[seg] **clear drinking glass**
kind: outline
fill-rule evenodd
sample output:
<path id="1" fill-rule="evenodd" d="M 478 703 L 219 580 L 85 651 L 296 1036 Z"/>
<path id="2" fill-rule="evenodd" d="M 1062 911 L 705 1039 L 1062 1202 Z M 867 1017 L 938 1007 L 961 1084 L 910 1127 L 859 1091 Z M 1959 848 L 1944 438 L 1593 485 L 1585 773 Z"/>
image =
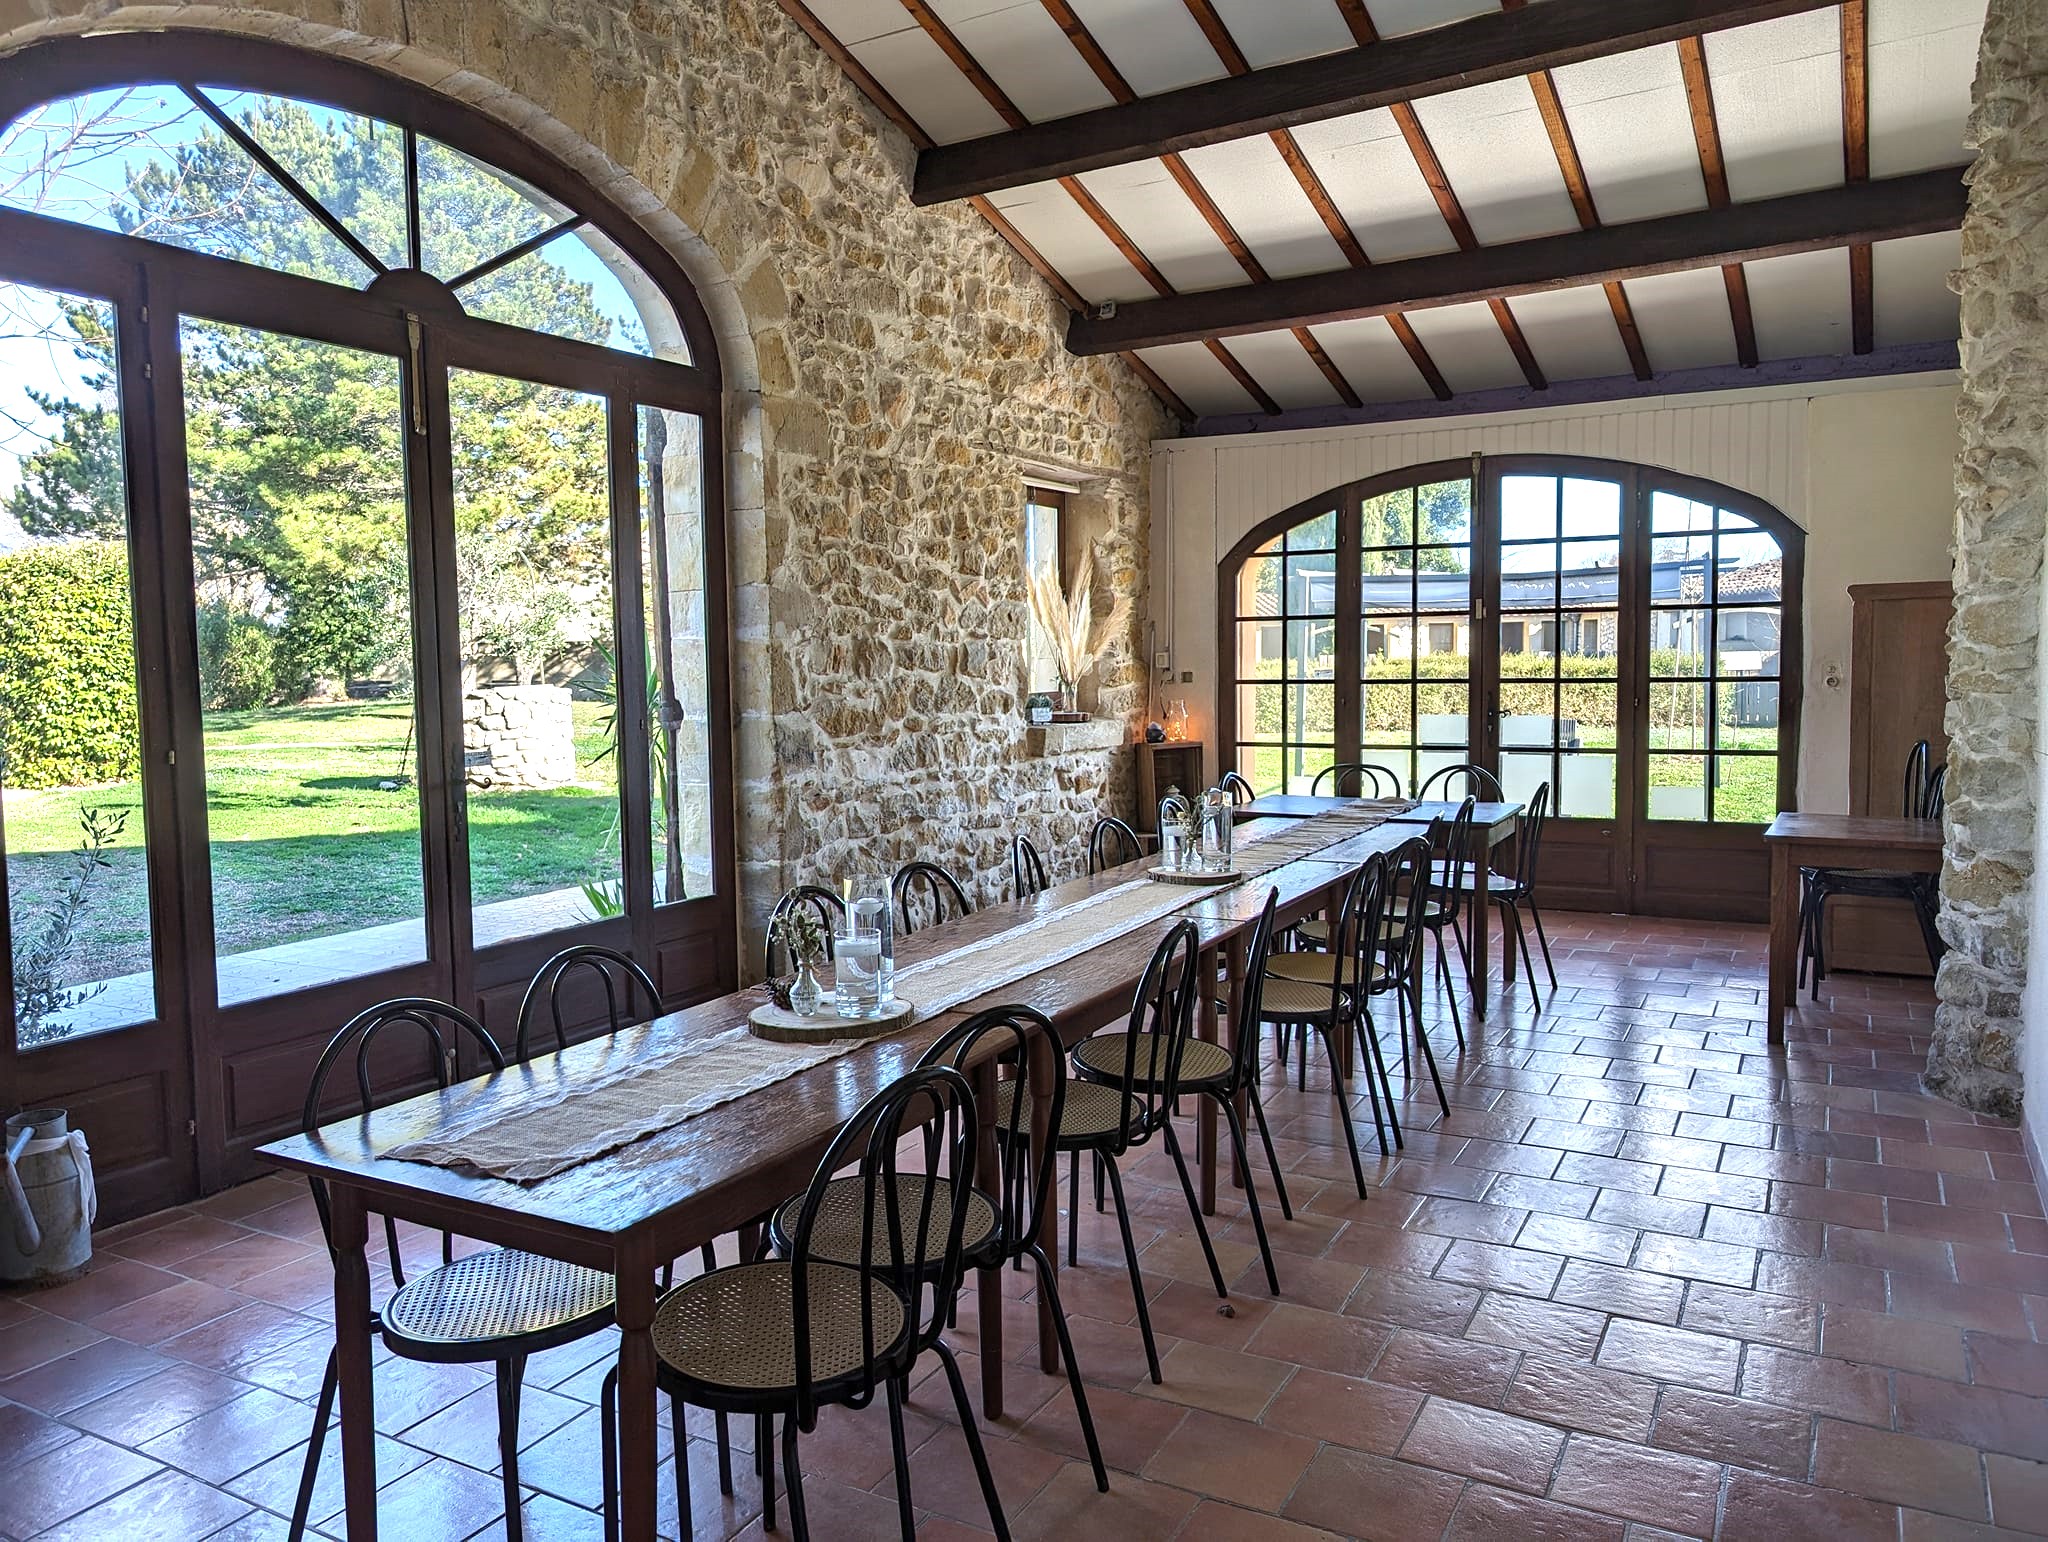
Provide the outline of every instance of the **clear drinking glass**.
<path id="1" fill-rule="evenodd" d="M 850 1018 L 876 1017 L 881 1013 L 882 943 L 880 929 L 870 921 L 863 923 L 850 912 L 840 923 L 834 941 L 836 1008 L 840 1016 Z"/>
<path id="2" fill-rule="evenodd" d="M 1167 824 L 1160 827 L 1159 836 L 1159 868 L 1166 872 L 1178 872 L 1182 867 L 1182 831 L 1178 825 Z"/>
<path id="3" fill-rule="evenodd" d="M 880 936 L 880 1000 L 884 1005 L 893 1000 L 894 962 L 894 934 L 891 884 L 887 875 L 872 875 L 843 880 L 842 889 L 849 917 L 858 925 L 876 927 Z"/>

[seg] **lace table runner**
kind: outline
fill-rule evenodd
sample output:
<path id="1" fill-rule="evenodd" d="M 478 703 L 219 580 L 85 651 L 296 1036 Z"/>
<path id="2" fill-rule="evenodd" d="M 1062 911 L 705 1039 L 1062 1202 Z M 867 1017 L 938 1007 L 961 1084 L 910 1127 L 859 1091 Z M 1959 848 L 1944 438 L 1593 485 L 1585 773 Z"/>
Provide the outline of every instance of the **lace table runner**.
<path id="1" fill-rule="evenodd" d="M 849 1040 L 817 1045 L 789 1045 L 755 1038 L 744 1025 L 676 1046 L 657 1057 L 564 1078 L 557 1058 L 448 1092 L 448 1115 L 433 1134 L 392 1148 L 387 1156 L 520 1183 L 536 1183 L 874 1041 Z M 1162 884 L 1138 877 L 1051 910 L 988 938 L 898 969 L 895 989 L 918 1007 L 914 1022 L 922 1022 L 1089 951 L 1208 898 L 1214 889 Z M 1241 848 L 1236 865 L 1241 880 L 1259 876 L 1386 820 L 1401 805 L 1361 804 L 1312 819 Z M 530 1077 L 536 1095 L 507 1113 L 502 1094 L 506 1077 Z"/>

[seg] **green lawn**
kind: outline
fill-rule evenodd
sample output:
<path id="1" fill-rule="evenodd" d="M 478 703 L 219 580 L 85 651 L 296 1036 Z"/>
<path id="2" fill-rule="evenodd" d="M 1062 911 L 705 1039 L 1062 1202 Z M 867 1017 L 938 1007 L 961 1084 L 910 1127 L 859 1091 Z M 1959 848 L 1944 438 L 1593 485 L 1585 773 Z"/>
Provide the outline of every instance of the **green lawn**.
<path id="1" fill-rule="evenodd" d="M 379 784 L 399 779 L 411 703 L 398 700 L 205 715 L 209 827 L 220 952 L 229 953 L 419 916 L 422 910 L 418 790 L 410 776 L 394 791 Z M 557 890 L 618 873 L 612 763 L 601 760 L 603 703 L 575 704 L 579 785 L 543 791 L 471 793 L 469 807 L 474 899 L 479 903 Z M 148 933 L 139 782 L 6 794 L 4 810 L 11 910 L 18 925 L 70 870 L 81 804 L 128 815 L 128 827 L 94 890 L 74 979 L 106 978 L 148 967 Z"/>

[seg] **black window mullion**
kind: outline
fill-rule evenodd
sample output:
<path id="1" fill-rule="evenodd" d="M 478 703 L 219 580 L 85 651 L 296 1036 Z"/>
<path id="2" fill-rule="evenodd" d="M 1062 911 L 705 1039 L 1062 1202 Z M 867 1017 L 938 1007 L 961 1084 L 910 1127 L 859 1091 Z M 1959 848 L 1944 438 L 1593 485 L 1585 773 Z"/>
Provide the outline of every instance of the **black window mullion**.
<path id="1" fill-rule="evenodd" d="M 666 608 L 667 595 L 648 593 L 642 557 L 642 514 L 639 497 L 639 428 L 637 408 L 629 398 L 614 394 L 607 401 L 609 491 L 613 554 L 614 638 L 614 750 L 621 803 L 623 895 L 636 957 L 654 957 L 650 727 L 645 709 L 650 666 L 646 624 L 649 600 Z"/>

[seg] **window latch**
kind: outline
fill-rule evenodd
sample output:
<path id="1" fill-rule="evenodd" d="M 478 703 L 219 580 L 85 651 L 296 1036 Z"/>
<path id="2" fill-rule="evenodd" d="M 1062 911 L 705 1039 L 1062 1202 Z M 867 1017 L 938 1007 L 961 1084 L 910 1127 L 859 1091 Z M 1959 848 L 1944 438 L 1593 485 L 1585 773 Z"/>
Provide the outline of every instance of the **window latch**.
<path id="1" fill-rule="evenodd" d="M 414 313 L 405 313 L 410 360 L 410 389 L 412 425 L 415 433 L 424 437 L 426 431 L 423 364 L 422 359 L 422 328 L 419 318 Z"/>

